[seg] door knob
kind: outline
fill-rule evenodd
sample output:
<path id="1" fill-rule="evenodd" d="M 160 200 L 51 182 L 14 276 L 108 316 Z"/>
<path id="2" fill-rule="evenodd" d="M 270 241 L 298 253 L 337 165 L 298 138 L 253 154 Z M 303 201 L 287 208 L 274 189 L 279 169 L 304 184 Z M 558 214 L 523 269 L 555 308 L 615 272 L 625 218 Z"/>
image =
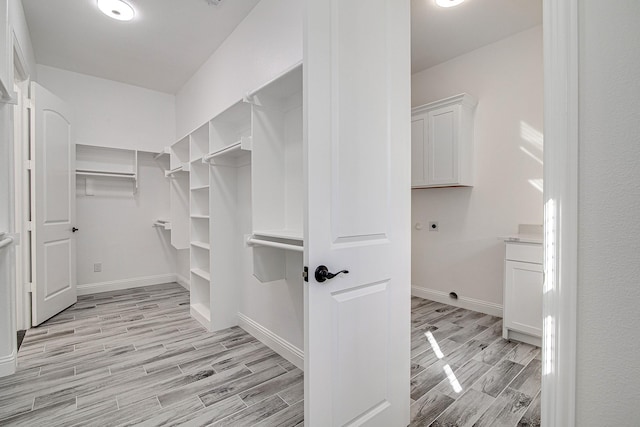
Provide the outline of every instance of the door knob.
<path id="1" fill-rule="evenodd" d="M 78 228 L 74 227 L 72 227 L 72 232 L 74 233 L 79 230 Z"/>
<path id="2" fill-rule="evenodd" d="M 315 277 L 316 281 L 321 283 L 333 278 L 342 273 L 347 274 L 350 272 L 347 270 L 342 270 L 336 273 L 331 273 L 326 266 L 322 265 L 319 265 L 315 271 Z"/>

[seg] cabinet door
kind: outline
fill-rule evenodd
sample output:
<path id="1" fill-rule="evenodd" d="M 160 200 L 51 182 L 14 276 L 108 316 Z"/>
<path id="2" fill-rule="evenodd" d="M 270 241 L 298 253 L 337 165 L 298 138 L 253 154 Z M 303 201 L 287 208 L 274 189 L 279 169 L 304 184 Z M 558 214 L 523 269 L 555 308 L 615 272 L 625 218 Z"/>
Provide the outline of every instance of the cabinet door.
<path id="1" fill-rule="evenodd" d="M 504 307 L 505 313 L 504 320 L 505 328 L 539 337 L 542 335 L 542 292 L 543 281 L 542 272 L 542 265 L 513 261 L 505 261 L 505 296 Z"/>
<path id="2" fill-rule="evenodd" d="M 447 106 L 432 111 L 428 113 L 428 138 L 427 151 L 428 165 L 427 169 L 428 173 L 427 182 L 428 185 L 436 185 L 455 184 L 459 182 L 458 152 L 459 126 L 460 109 L 459 106 Z"/>
<path id="3" fill-rule="evenodd" d="M 426 184 L 426 152 L 425 148 L 426 142 L 426 123 L 425 116 L 417 117 L 412 120 L 411 135 L 411 146 L 412 150 L 411 155 L 411 181 L 412 187 L 417 186 L 421 186 Z"/>

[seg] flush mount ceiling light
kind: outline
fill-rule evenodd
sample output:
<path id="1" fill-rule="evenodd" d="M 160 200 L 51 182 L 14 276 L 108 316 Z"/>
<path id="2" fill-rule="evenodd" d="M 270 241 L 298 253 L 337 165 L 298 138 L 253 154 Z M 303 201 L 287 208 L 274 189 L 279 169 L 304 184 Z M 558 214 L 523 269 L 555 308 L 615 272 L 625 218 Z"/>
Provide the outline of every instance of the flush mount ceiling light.
<path id="1" fill-rule="evenodd" d="M 129 21 L 134 18 L 135 12 L 133 8 L 128 4 L 121 0 L 97 0 L 98 7 L 101 12 L 110 17 L 117 20 L 124 21 Z"/>
<path id="2" fill-rule="evenodd" d="M 438 6 L 446 8 L 456 6 L 464 2 L 464 0 L 435 0 L 435 1 Z"/>

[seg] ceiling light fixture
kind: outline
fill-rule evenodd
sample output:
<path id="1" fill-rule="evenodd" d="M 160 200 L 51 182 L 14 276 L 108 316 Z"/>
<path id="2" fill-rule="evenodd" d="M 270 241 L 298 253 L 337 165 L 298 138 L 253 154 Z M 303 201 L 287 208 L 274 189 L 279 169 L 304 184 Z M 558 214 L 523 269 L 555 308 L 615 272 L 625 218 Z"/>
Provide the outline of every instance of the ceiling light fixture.
<path id="1" fill-rule="evenodd" d="M 128 4 L 121 0 L 97 0 L 97 4 L 100 11 L 106 15 L 114 19 L 122 21 L 129 21 L 133 19 L 135 15 L 134 9 Z"/>
<path id="2" fill-rule="evenodd" d="M 446 8 L 456 6 L 464 2 L 464 0 L 435 0 L 435 1 L 438 6 Z"/>

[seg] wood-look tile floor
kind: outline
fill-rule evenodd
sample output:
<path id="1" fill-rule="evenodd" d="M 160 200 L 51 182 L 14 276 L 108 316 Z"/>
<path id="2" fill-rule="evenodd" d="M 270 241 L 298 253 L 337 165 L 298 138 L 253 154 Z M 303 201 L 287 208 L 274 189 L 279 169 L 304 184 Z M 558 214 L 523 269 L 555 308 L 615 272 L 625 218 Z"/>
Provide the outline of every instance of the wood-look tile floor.
<path id="1" fill-rule="evenodd" d="M 18 355 L 18 373 L 0 380 L 0 425 L 51 426 L 182 425 L 205 426 L 295 426 L 303 423 L 303 373 L 237 326 L 210 334 L 189 316 L 189 293 L 176 283 L 79 297 L 76 304 L 38 327 L 28 331 Z"/>
<path id="2" fill-rule="evenodd" d="M 439 427 L 443 426 L 508 427 L 540 425 L 541 353 L 538 347 L 522 343 L 507 341 L 502 338 L 502 320 L 496 317 L 418 298 L 412 296 L 411 334 L 411 426 L 424 426 Z"/>
<path id="3" fill-rule="evenodd" d="M 210 334 L 189 316 L 189 293 L 176 283 L 79 297 L 78 303 L 38 327 L 28 331 L 18 356 L 18 373 L 0 380 L 0 425 L 51 426 L 187 425 L 192 426 L 303 426 L 303 373 L 238 327 Z M 414 297 L 412 303 L 411 426 L 538 426 L 540 405 L 540 350 L 535 347 L 501 339 L 501 319 Z"/>

